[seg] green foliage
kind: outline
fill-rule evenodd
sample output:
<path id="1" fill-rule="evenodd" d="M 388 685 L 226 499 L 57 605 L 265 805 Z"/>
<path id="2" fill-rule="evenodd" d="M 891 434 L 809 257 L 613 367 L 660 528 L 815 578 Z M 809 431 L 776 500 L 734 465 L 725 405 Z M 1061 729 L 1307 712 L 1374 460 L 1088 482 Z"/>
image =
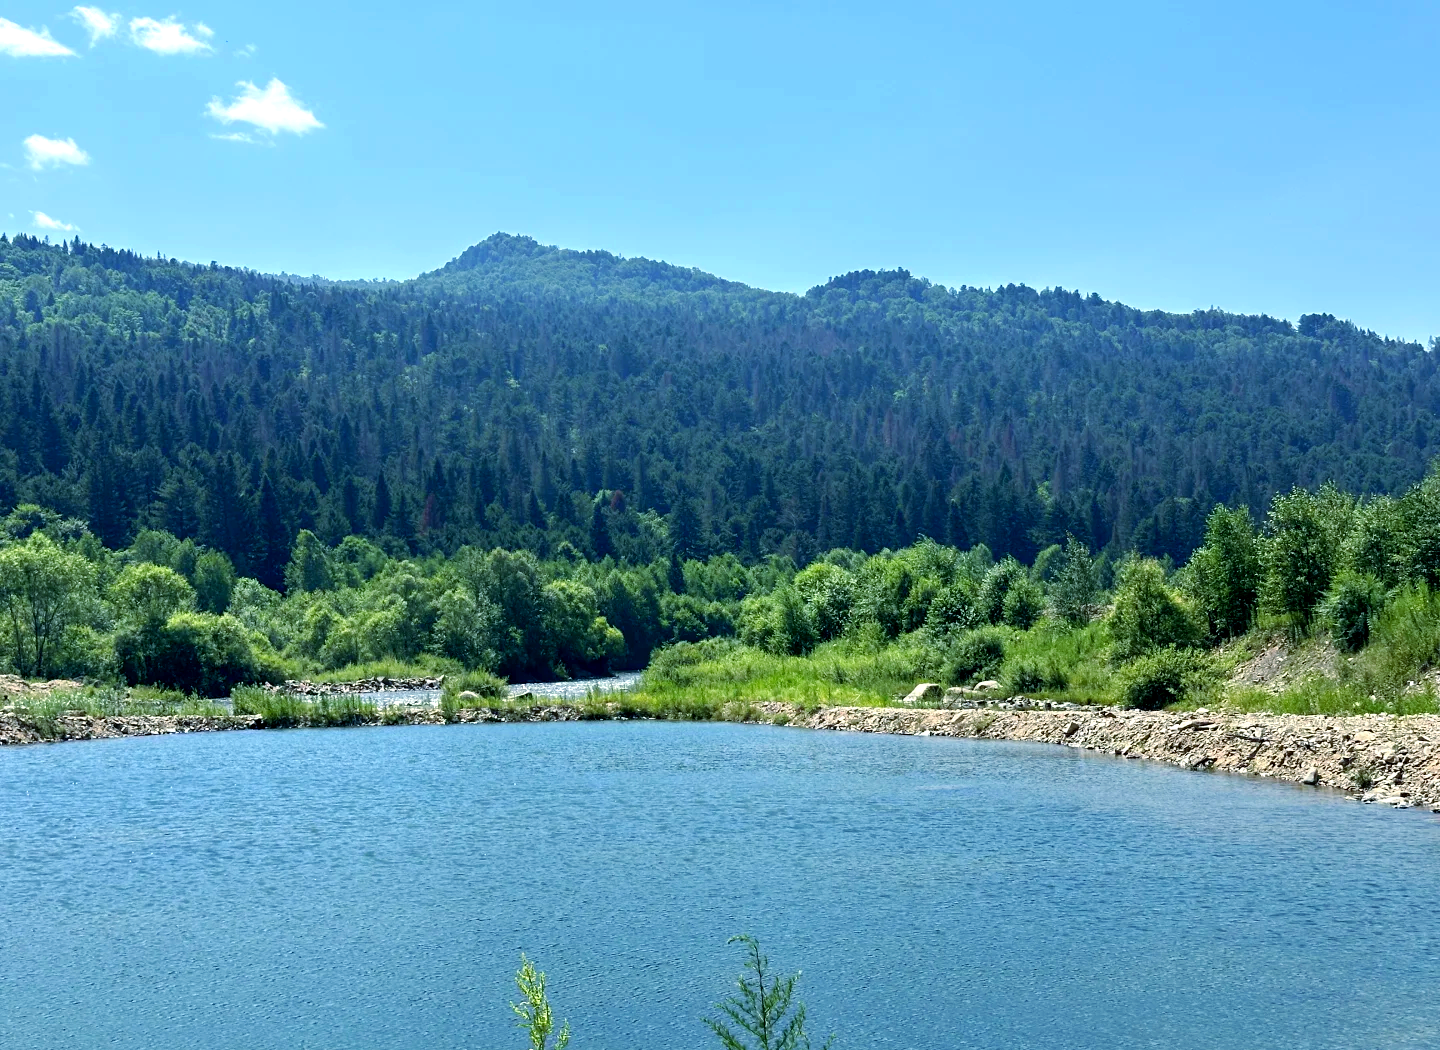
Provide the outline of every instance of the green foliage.
<path id="1" fill-rule="evenodd" d="M 794 578 L 793 587 L 805 605 L 819 641 L 828 641 L 839 637 L 848 626 L 855 595 L 855 580 L 853 574 L 840 566 L 829 562 L 817 561 L 799 572 Z"/>
<path id="2" fill-rule="evenodd" d="M 985 575 L 980 585 L 975 604 L 978 615 L 983 622 L 998 624 L 1004 622 L 1005 600 L 1011 589 L 1022 582 L 1029 580 L 1028 570 L 1013 557 L 1007 557 L 990 569 Z"/>
<path id="3" fill-rule="evenodd" d="M 11 659 L 23 675 L 46 679 L 54 662 L 54 648 L 83 614 L 88 601 L 92 599 L 96 575 L 94 567 L 81 555 L 68 552 L 42 531 L 33 531 L 23 540 L 0 549 L 0 626 Z"/>
<path id="4" fill-rule="evenodd" d="M 178 612 L 163 622 L 150 621 L 122 630 L 115 636 L 116 657 L 129 684 L 155 684 L 206 697 L 225 696 L 242 683 L 282 680 L 285 669 L 267 646 L 234 618 L 194 612 Z"/>
<path id="5" fill-rule="evenodd" d="M 1006 646 L 1006 637 L 1003 632 L 994 628 L 979 628 L 959 634 L 952 642 L 946 654 L 942 674 L 943 680 L 948 684 L 963 684 L 990 678 L 998 672 L 1005 658 Z"/>
<path id="6" fill-rule="evenodd" d="M 484 703 L 507 700 L 509 694 L 508 685 L 505 680 L 482 670 L 471 670 L 460 674 L 447 675 L 442 688 L 442 704 L 451 704 L 457 709 L 475 703 Z M 478 701 L 468 697 L 462 699 L 460 693 L 475 693 Z"/>
<path id="7" fill-rule="evenodd" d="M 1295 626 L 1308 627 L 1340 564 L 1340 557 L 1354 517 L 1354 501 L 1327 485 L 1315 494 L 1298 489 L 1275 497 L 1267 523 L 1267 535 L 1260 548 L 1260 559 L 1263 567 L 1262 600 L 1267 609 L 1290 620 Z"/>
<path id="8" fill-rule="evenodd" d="M 497 666 L 498 658 L 492 646 L 499 629 L 499 616 L 486 594 L 457 587 L 444 593 L 437 601 L 437 618 L 431 647 L 437 654 L 454 659 L 470 670 Z"/>
<path id="9" fill-rule="evenodd" d="M 1323 612 L 1336 644 L 1343 649 L 1354 653 L 1363 649 L 1370 639 L 1372 621 L 1384 604 L 1385 593 L 1380 581 L 1370 575 L 1346 571 L 1337 576 L 1324 602 Z"/>
<path id="10" fill-rule="evenodd" d="M 229 558 L 221 552 L 209 551 L 198 556 L 195 562 L 193 581 L 196 605 L 199 611 L 220 615 L 228 611 L 237 580 L 233 566 Z"/>
<path id="11" fill-rule="evenodd" d="M 511 1004 L 512 1011 L 518 1016 L 517 1026 L 526 1032 L 530 1041 L 529 1050 L 564 1050 L 570 1041 L 570 1028 L 568 1022 L 563 1023 L 558 1033 L 554 1033 L 554 1024 L 552 1008 L 548 999 L 545 974 L 537 970 L 522 953 L 520 969 L 516 973 L 515 980 L 524 1002 L 520 1004 Z M 552 1032 L 556 1035 L 553 1049 L 550 1043 Z"/>
<path id="12" fill-rule="evenodd" d="M 1124 706 L 1154 711 L 1175 704 L 1183 704 L 1213 686 L 1215 676 L 1208 655 L 1191 649 L 1180 649 L 1168 646 L 1148 652 L 1125 665 L 1119 672 L 1117 685 L 1118 700 Z"/>
<path id="13" fill-rule="evenodd" d="M 963 579 L 941 589 L 930 604 L 925 624 L 932 634 L 942 637 L 952 633 L 967 631 L 981 625 L 981 619 L 975 605 L 975 586 L 971 581 Z"/>
<path id="14" fill-rule="evenodd" d="M 1440 659 L 1440 592 L 1421 582 L 1400 589 L 1378 613 L 1370 617 L 1370 643 L 1360 657 L 1359 679 L 1370 692 L 1397 701 L 1416 683 L 1424 671 L 1434 667 Z"/>
<path id="15" fill-rule="evenodd" d="M 250 686 L 241 686 L 232 691 L 233 712 L 237 715 L 259 716 L 265 728 L 332 727 L 376 724 L 379 720 L 379 713 L 374 704 L 351 695 L 324 695 L 309 701 L 289 693 L 270 691 Z"/>
<path id="16" fill-rule="evenodd" d="M 1015 580 L 1006 592 L 1002 605 L 1002 619 L 1005 624 L 1020 630 L 1027 630 L 1036 623 L 1043 614 L 1045 605 L 1045 594 L 1041 585 L 1027 576 Z"/>
<path id="17" fill-rule="evenodd" d="M 770 970 L 768 957 L 763 954 L 756 939 L 747 934 L 730 938 L 730 943 L 740 943 L 744 956 L 744 969 L 738 981 L 738 993 L 715 1006 L 722 1019 L 706 1018 L 705 1023 L 716 1036 L 724 1050 L 809 1050 L 811 1043 L 805 1030 L 806 1008 L 793 994 L 800 974 L 776 975 Z M 833 1034 L 822 1046 L 827 1050 L 834 1042 Z"/>
<path id="18" fill-rule="evenodd" d="M 770 595 L 752 596 L 742 603 L 739 630 L 740 638 L 748 644 L 777 655 L 804 655 L 813 649 L 819 639 L 810 609 L 792 586 L 785 586 Z"/>
<path id="19" fill-rule="evenodd" d="M 1094 616 L 1099 588 L 1096 570 L 1088 548 L 1074 536 L 1069 535 L 1062 552 L 1058 547 L 1051 549 L 1058 552 L 1051 561 L 1055 566 L 1049 589 L 1056 616 L 1072 626 L 1087 625 Z"/>
<path id="20" fill-rule="evenodd" d="M 288 590 L 302 592 L 330 590 L 334 585 L 328 550 L 314 533 L 306 529 L 299 532 L 295 539 L 292 555 L 285 571 L 285 583 Z"/>
<path id="21" fill-rule="evenodd" d="M 195 590 L 179 573 L 165 566 L 149 562 L 141 562 L 126 567 L 109 587 L 109 595 L 119 615 L 133 625 L 140 626 L 163 623 L 175 614 L 192 607 L 195 599 Z"/>
<path id="22" fill-rule="evenodd" d="M 1251 626 L 1257 606 L 1261 579 L 1260 541 L 1246 507 L 1231 509 L 1221 506 L 1214 509 L 1207 520 L 1205 544 L 1195 552 L 1189 564 L 1191 585 L 1212 637 L 1227 638 L 1242 634 Z"/>
<path id="23" fill-rule="evenodd" d="M 1203 634 L 1197 615 L 1184 599 L 1167 585 L 1163 568 L 1155 559 L 1138 558 L 1127 561 L 1118 574 L 1113 610 L 1109 619 L 1109 628 L 1115 643 L 1116 660 L 1127 661 L 1161 648 L 1183 648 L 1196 645 Z"/>

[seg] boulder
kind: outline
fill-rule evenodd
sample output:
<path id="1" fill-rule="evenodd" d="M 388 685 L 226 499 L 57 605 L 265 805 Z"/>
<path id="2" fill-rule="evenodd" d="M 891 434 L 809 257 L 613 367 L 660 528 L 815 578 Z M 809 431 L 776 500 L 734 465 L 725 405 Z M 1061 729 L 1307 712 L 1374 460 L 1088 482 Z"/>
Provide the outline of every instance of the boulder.
<path id="1" fill-rule="evenodd" d="M 981 693 L 997 691 L 1001 688 L 1000 682 L 994 679 L 977 682 L 973 688 L 975 692 Z"/>
<path id="2" fill-rule="evenodd" d="M 947 707 L 957 707 L 961 705 L 968 695 L 968 691 L 962 687 L 952 687 L 945 690 L 943 697 L 943 704 Z"/>
<path id="3" fill-rule="evenodd" d="M 904 699 L 901 703 L 911 706 L 935 702 L 941 699 L 943 692 L 941 685 L 933 683 L 920 683 Z"/>

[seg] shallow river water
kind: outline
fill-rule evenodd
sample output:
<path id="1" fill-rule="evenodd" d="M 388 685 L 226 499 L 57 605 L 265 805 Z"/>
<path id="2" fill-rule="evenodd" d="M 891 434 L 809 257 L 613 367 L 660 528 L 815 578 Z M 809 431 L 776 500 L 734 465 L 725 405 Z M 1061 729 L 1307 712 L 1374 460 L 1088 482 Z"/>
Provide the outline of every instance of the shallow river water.
<path id="1" fill-rule="evenodd" d="M 727 936 L 754 932 L 780 969 L 801 969 L 813 1033 L 836 1032 L 843 1048 L 1416 1048 L 1440 1046 L 1440 819 L 1359 806 L 1313 790 L 1103 758 L 1040 745 L 821 733 L 765 727 L 632 722 L 446 726 L 209 734 L 4 749 L 0 762 L 0 1047 L 177 1050 L 288 1048 L 495 1048 L 524 1045 L 507 1007 L 520 951 L 548 971 L 558 1016 L 571 1019 L 575 1049 L 663 1050 L 714 1045 L 700 1018 L 732 985 L 738 962 Z"/>

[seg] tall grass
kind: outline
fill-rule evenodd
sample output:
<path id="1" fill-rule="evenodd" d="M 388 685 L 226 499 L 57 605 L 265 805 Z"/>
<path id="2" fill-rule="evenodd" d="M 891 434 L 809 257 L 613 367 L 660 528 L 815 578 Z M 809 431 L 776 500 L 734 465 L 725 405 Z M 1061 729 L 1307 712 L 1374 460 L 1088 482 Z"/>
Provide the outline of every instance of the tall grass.
<path id="1" fill-rule="evenodd" d="M 784 701 L 811 707 L 826 705 L 880 706 L 908 693 L 917 681 L 938 675 L 941 653 L 911 635 L 887 646 L 865 639 L 844 639 L 823 644 L 807 657 L 773 655 L 726 639 L 674 646 L 658 654 L 643 676 L 638 691 L 619 701 L 641 710 L 682 713 L 685 718 L 747 702 Z"/>
<path id="2" fill-rule="evenodd" d="M 224 708 L 211 702 L 178 692 L 144 688 L 129 692 L 117 686 L 76 691 L 36 694 L 23 694 L 12 698 L 7 707 L 20 723 L 33 729 L 41 739 L 56 739 L 60 734 L 60 719 L 67 715 L 95 717 L 176 716 L 214 717 L 229 714 Z"/>
<path id="3" fill-rule="evenodd" d="M 277 693 L 254 687 L 238 686 L 232 695 L 235 715 L 259 716 L 265 728 L 329 727 L 377 724 L 381 720 L 376 705 L 350 694 L 326 695 L 310 700 L 287 693 Z"/>
<path id="4" fill-rule="evenodd" d="M 385 659 L 350 665 L 336 669 L 307 675 L 297 669 L 295 677 L 305 677 L 316 683 L 343 683 L 374 678 L 428 678 L 455 675 L 463 672 L 463 666 L 456 661 L 423 653 L 414 660 Z"/>

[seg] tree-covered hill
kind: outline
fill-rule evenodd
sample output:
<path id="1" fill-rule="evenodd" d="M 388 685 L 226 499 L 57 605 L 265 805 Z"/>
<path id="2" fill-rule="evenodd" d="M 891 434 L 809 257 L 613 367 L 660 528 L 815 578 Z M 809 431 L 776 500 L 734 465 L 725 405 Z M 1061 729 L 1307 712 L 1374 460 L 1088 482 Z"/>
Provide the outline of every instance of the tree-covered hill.
<path id="1" fill-rule="evenodd" d="M 1183 557 L 1202 540 L 1206 514 L 1217 500 L 1264 509 L 1274 492 L 1331 481 L 1353 492 L 1398 492 L 1421 478 L 1434 450 L 1440 395 L 1433 354 L 1319 314 L 1289 322 L 1210 311 L 1182 315 L 1143 311 L 1062 290 L 943 288 L 900 271 L 848 273 L 801 296 L 766 292 L 665 263 L 544 247 L 527 238 L 496 234 L 441 269 L 409 282 L 306 282 L 83 245 L 0 238 L 0 513 L 33 502 L 83 520 L 112 548 L 152 526 L 229 553 L 239 570 L 279 587 L 296 533 L 307 527 L 331 544 L 354 532 L 421 553 L 471 544 L 632 559 L 731 551 L 750 561 L 778 551 L 803 562 L 829 547 L 902 547 L 922 535 L 1026 558 L 1072 531 L 1089 546 Z"/>

